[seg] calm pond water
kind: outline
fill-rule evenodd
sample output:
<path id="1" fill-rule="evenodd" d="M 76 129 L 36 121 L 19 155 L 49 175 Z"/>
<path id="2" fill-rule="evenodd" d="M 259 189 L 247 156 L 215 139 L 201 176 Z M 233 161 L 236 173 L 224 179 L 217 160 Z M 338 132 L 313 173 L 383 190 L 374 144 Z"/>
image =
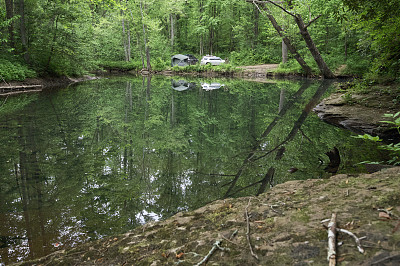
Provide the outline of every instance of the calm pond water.
<path id="1" fill-rule="evenodd" d="M 376 160 L 381 154 L 373 145 L 351 137 L 351 133 L 321 122 L 311 109 L 332 90 L 330 83 L 306 81 L 274 81 L 259 83 L 240 80 L 211 80 L 203 79 L 183 80 L 159 77 L 148 78 L 122 77 L 92 81 L 62 89 L 54 89 L 35 94 L 28 94 L 0 99 L 0 245 L 0 265 L 40 257 L 58 249 L 71 247 L 86 241 L 124 232 L 148 221 L 164 219 L 180 211 L 197 208 L 213 200 L 228 196 L 254 195 L 268 189 L 272 185 L 294 179 L 325 178 L 332 174 L 325 171 L 329 161 L 326 153 L 336 147 L 342 156 L 338 173 L 356 171 L 354 164 L 367 160 Z"/>

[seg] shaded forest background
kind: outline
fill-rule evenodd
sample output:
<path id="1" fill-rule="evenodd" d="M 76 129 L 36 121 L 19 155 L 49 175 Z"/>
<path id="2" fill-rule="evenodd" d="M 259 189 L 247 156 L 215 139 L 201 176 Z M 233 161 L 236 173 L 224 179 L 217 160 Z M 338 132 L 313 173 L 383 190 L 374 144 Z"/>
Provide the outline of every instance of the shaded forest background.
<path id="1" fill-rule="evenodd" d="M 0 2 L 0 80 L 23 80 L 29 77 L 44 76 L 80 75 L 112 65 L 117 65 L 122 68 L 163 70 L 170 67 L 170 56 L 177 53 L 192 54 L 198 57 L 208 54 L 214 54 L 229 60 L 229 66 L 274 63 L 282 62 L 282 39 L 267 17 L 273 16 L 283 31 L 283 37 L 288 37 L 299 53 L 317 74 L 318 69 L 305 43 L 293 18 L 271 1 L 266 1 L 267 12 L 260 7 L 262 1 L 230 0 L 57 0 L 5 0 Z M 295 0 L 278 2 L 282 7 L 291 12 L 300 16 L 305 22 L 310 24 L 307 28 L 320 53 L 332 71 L 342 65 L 346 65 L 345 73 L 372 79 L 389 80 L 398 79 L 400 67 L 400 4 L 398 0 L 371 1 L 351 0 Z M 301 68 L 289 52 L 288 61 L 279 67 L 301 72 Z"/>

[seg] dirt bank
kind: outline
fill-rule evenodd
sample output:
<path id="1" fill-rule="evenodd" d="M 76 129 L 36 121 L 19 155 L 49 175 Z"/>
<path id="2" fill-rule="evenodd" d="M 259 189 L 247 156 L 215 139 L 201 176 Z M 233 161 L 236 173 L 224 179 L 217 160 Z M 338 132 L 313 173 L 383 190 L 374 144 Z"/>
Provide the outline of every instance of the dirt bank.
<path id="1" fill-rule="evenodd" d="M 327 179 L 313 179 L 302 181 L 292 181 L 278 185 L 260 196 L 217 201 L 194 211 L 178 214 L 164 221 L 150 223 L 125 234 L 111 237 L 82 245 L 70 250 L 62 250 L 35 261 L 22 263 L 18 265 L 196 265 L 209 255 L 208 265 L 327 265 L 328 234 L 321 221 L 331 217 L 332 213 L 337 213 L 337 227 L 349 230 L 361 239 L 361 248 L 365 251 L 361 254 L 353 238 L 345 233 L 338 233 L 337 262 L 341 265 L 398 265 L 400 261 L 400 234 L 398 217 L 400 217 L 400 168 L 391 168 L 376 173 L 357 176 L 337 175 Z M 251 255 L 250 244 L 255 254 Z"/>

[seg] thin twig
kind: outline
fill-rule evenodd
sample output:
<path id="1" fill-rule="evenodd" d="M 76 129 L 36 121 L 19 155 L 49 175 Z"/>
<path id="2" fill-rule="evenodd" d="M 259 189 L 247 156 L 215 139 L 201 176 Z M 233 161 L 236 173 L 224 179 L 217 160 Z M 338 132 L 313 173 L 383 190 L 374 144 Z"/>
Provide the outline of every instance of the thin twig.
<path id="1" fill-rule="evenodd" d="M 323 15 L 321 14 L 311 20 L 305 27 L 306 28 L 307 28 L 314 22 Z"/>
<path id="2" fill-rule="evenodd" d="M 235 237 L 238 232 L 238 229 L 236 229 L 231 235 L 229 238 L 226 238 L 226 237 L 222 235 L 222 239 L 223 238 L 227 241 L 242 248 L 243 248 L 242 246 L 232 241 L 231 240 Z"/>
<path id="3" fill-rule="evenodd" d="M 307 136 L 301 128 L 299 130 L 302 135 L 303 136 L 311 143 L 313 143 L 311 139 Z"/>
<path id="4" fill-rule="evenodd" d="M 247 0 L 247 2 L 257 3 L 261 4 L 270 3 L 275 6 L 279 8 L 291 16 L 295 17 L 295 15 L 294 14 L 290 12 L 286 9 L 278 4 L 274 2 L 269 0 L 265 1 L 255 1 Z"/>
<path id="5" fill-rule="evenodd" d="M 276 205 L 270 205 L 271 210 L 276 213 L 282 215 L 283 215 L 283 212 L 279 212 L 274 209 L 274 207 L 280 207 Z"/>
<path id="6" fill-rule="evenodd" d="M 344 229 L 336 228 L 337 233 L 338 232 L 341 232 L 349 235 L 354 238 L 355 241 L 358 249 L 360 253 L 364 254 L 363 253 L 365 252 L 362 246 L 361 245 L 360 239 L 354 234 L 353 233 L 349 231 Z"/>
<path id="7" fill-rule="evenodd" d="M 0 107 L 2 107 L 6 102 L 9 96 L 8 94 L 6 98 Z"/>
<path id="8" fill-rule="evenodd" d="M 377 261 L 373 263 L 370 264 L 372 265 L 381 265 L 381 263 L 387 260 L 398 259 L 400 259 L 400 255 L 396 254 L 398 255 L 394 255 L 386 257 Z"/>
<path id="9" fill-rule="evenodd" d="M 258 256 L 254 253 L 251 245 L 250 238 L 250 226 L 249 221 L 248 208 L 251 202 L 251 198 L 249 198 L 248 204 L 245 209 L 246 219 L 247 224 L 247 228 L 246 235 L 248 243 L 250 250 L 252 256 L 258 260 L 259 260 Z"/>
<path id="10" fill-rule="evenodd" d="M 260 13 L 264 15 L 265 16 L 260 8 L 254 0 L 253 3 L 255 6 L 256 6 Z M 263 8 L 266 8 L 263 10 L 269 13 L 271 12 L 265 7 Z"/>
<path id="11" fill-rule="evenodd" d="M 3 77 L 3 76 L 0 75 L 0 76 L 4 82 L 5 83 L 9 86 L 10 86 L 9 83 L 7 83 Z"/>
<path id="12" fill-rule="evenodd" d="M 233 239 L 233 237 L 235 237 L 238 232 L 238 229 L 236 229 L 231 235 L 229 238 L 229 240 Z"/>

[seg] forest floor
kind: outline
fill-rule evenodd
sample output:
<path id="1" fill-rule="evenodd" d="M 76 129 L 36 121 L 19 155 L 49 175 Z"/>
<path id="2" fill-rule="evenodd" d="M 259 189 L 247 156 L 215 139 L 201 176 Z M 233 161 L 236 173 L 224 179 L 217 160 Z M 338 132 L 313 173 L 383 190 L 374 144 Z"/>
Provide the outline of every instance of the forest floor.
<path id="1" fill-rule="evenodd" d="M 373 174 L 350 175 L 340 174 L 327 179 L 315 179 L 291 181 L 276 186 L 260 196 L 220 200 L 193 211 L 179 213 L 164 221 L 152 222 L 124 234 L 110 237 L 80 245 L 70 250 L 61 250 L 34 261 L 21 263 L 17 265 L 178 265 L 197 265 L 206 259 L 209 265 L 327 265 L 328 247 L 328 233 L 326 227 L 333 213 L 337 214 L 337 228 L 348 230 L 356 236 L 360 242 L 358 248 L 354 238 L 346 233 L 337 232 L 337 253 L 336 260 L 339 265 L 400 265 L 400 167 L 386 169 Z"/>
<path id="2" fill-rule="evenodd" d="M 252 72 L 261 73 L 272 72 L 278 68 L 279 64 L 261 64 L 261 65 L 243 66 L 242 66 L 238 68 L 242 69 L 247 72 Z"/>

